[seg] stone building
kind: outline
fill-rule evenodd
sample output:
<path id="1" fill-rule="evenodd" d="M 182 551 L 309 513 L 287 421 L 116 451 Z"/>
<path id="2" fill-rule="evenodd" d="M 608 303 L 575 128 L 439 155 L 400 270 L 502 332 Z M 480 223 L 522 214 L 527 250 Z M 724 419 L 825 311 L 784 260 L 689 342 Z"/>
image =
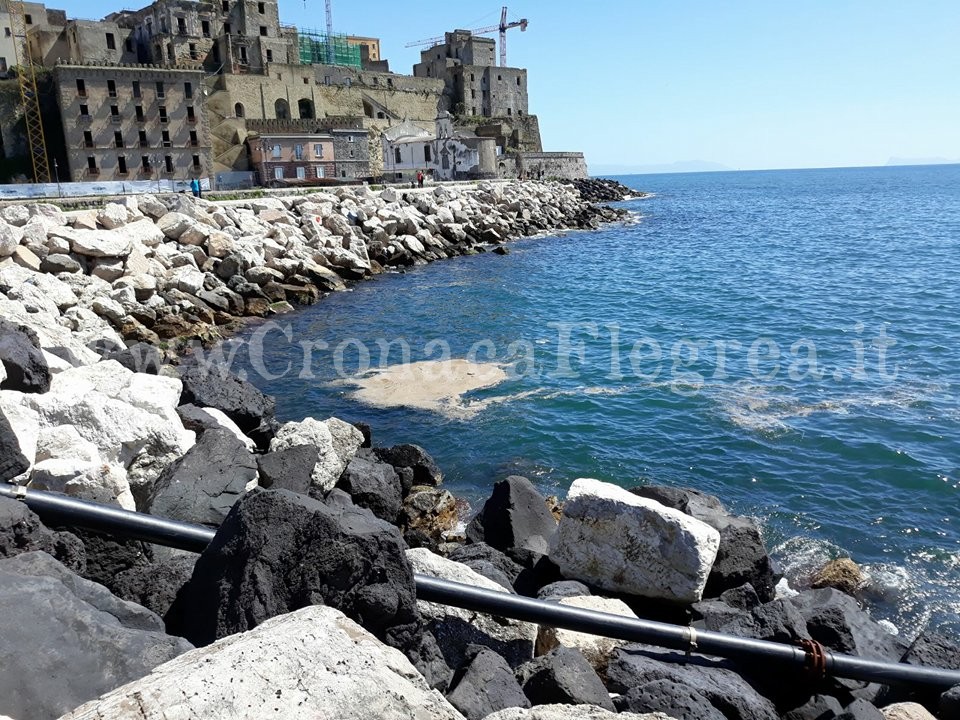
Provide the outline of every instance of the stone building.
<path id="1" fill-rule="evenodd" d="M 322 184 L 324 180 L 335 181 L 334 146 L 333 138 L 330 134 L 312 133 L 293 134 L 283 133 L 266 133 L 261 135 L 249 135 L 246 141 L 252 165 L 260 174 L 262 184 L 267 186 L 310 185 Z"/>
<path id="2" fill-rule="evenodd" d="M 24 7 L 25 22 L 28 38 L 38 31 L 48 33 L 58 34 L 66 24 L 66 13 L 62 10 L 46 8 L 42 3 L 25 2 Z M 0 0 L 0 47 L 0 77 L 7 77 L 10 68 L 14 66 L 17 60 L 19 48 L 15 48 L 15 38 L 6 0 Z"/>
<path id="3" fill-rule="evenodd" d="M 199 69 L 171 69 L 149 66 L 87 66 L 62 64 L 53 69 L 64 131 L 70 179 L 74 181 L 103 180 L 147 180 L 159 177 L 179 180 L 209 176 L 212 171 L 209 136 L 204 120 L 202 87 L 203 71 Z"/>
<path id="4" fill-rule="evenodd" d="M 524 68 L 496 67 L 496 45 L 494 39 L 475 36 L 465 30 L 457 30 L 445 34 L 446 43 L 421 51 L 421 62 L 414 66 L 414 76 L 443 79 L 444 91 L 449 101 L 449 109 L 457 116 L 494 117 L 522 117 L 528 114 L 527 72 Z"/>
<path id="5" fill-rule="evenodd" d="M 370 179 L 372 175 L 370 163 L 370 145 L 367 131 L 362 129 L 341 128 L 330 131 L 333 138 L 336 178 L 343 180 L 355 180 Z"/>

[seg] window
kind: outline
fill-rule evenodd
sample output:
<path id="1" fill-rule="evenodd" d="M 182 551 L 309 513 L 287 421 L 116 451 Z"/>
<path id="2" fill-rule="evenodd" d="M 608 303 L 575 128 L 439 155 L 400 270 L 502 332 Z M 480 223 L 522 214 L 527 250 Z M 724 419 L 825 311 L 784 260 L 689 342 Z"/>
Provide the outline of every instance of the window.
<path id="1" fill-rule="evenodd" d="M 296 144 L 294 149 L 295 153 L 295 160 L 299 160 L 303 159 L 303 144 Z"/>
<path id="2" fill-rule="evenodd" d="M 188 122 L 195 122 L 196 120 L 194 108 L 193 106 L 187 106 L 187 118 Z"/>
<path id="3" fill-rule="evenodd" d="M 206 38 L 210 38 L 210 23 L 206 20 L 201 20 L 201 26 L 202 36 Z"/>
<path id="4" fill-rule="evenodd" d="M 148 172 L 151 170 L 150 159 L 149 155 L 142 155 L 141 158 L 141 164 L 142 170 Z"/>
<path id="5" fill-rule="evenodd" d="M 354 141 L 354 136 L 350 135 L 349 137 L 348 135 L 348 143 L 353 143 Z"/>
<path id="6" fill-rule="evenodd" d="M 4 29 L 6 38 L 7 37 L 11 37 L 12 33 L 10 28 L 9 27 L 5 27 Z"/>
<path id="7" fill-rule="evenodd" d="M 167 115 L 166 106 L 159 106 L 158 109 L 159 118 L 161 123 L 167 123 L 169 120 Z"/>
<path id="8" fill-rule="evenodd" d="M 144 118 L 143 106 L 138 104 L 135 108 L 136 121 L 143 122 Z"/>
<path id="9" fill-rule="evenodd" d="M 198 59 L 197 47 L 195 43 L 189 43 L 188 45 L 190 58 L 194 60 Z"/>
<path id="10" fill-rule="evenodd" d="M 93 156 L 87 156 L 88 170 L 89 174 L 96 174 L 99 172 L 97 167 L 96 158 Z"/>
<path id="11" fill-rule="evenodd" d="M 521 78 L 518 76 L 516 79 L 516 84 L 518 87 L 521 86 Z"/>
<path id="12" fill-rule="evenodd" d="M 274 178 L 277 180 L 282 180 L 284 176 L 284 172 L 283 167 L 274 167 Z"/>
<path id="13" fill-rule="evenodd" d="M 119 117 L 119 107 L 116 105 L 111 105 L 110 108 L 110 112 L 112 119 L 118 119 Z"/>
<path id="14" fill-rule="evenodd" d="M 115 37 L 113 33 L 105 33 L 107 49 L 112 50 L 116 49 Z"/>
<path id="15" fill-rule="evenodd" d="M 133 52 L 134 49 L 133 44 L 133 40 L 129 38 L 128 37 L 125 41 L 125 50 L 128 52 Z"/>
<path id="16" fill-rule="evenodd" d="M 140 81 L 132 81 L 133 97 L 136 98 L 140 98 L 141 94 Z"/>
<path id="17" fill-rule="evenodd" d="M 258 2 L 258 11 L 261 15 L 265 13 L 265 3 L 263 2 Z"/>
<path id="18" fill-rule="evenodd" d="M 507 108 L 507 115 L 510 116 L 512 115 L 512 110 L 511 108 Z"/>
<path id="19" fill-rule="evenodd" d="M 319 179 L 325 177 L 325 171 L 323 165 L 316 165 L 315 168 L 315 177 Z"/>
<path id="20" fill-rule="evenodd" d="M 25 24 L 30 25 L 32 24 L 32 15 L 28 14 L 24 14 Z"/>
<path id="21" fill-rule="evenodd" d="M 162 98 L 165 96 L 164 89 L 164 83 L 159 81 L 155 83 L 156 90 L 156 94 L 158 98 Z"/>
<path id="22" fill-rule="evenodd" d="M 354 158 L 354 151 L 355 150 L 351 149 L 349 151 L 349 156 L 350 158 Z"/>
<path id="23" fill-rule="evenodd" d="M 476 95 L 476 93 L 475 89 L 471 89 L 471 98 L 474 99 L 475 99 Z"/>
<path id="24" fill-rule="evenodd" d="M 475 76 L 473 72 L 472 74 L 471 72 L 470 77 L 471 82 L 475 81 Z"/>
<path id="25" fill-rule="evenodd" d="M 272 146 L 272 158 L 281 158 L 281 146 L 278 144 Z"/>
<path id="26" fill-rule="evenodd" d="M 198 146 L 198 135 L 196 131 L 191 130 L 189 134 L 190 140 L 190 146 Z"/>
<path id="27" fill-rule="evenodd" d="M 265 26 L 261 26 L 260 25 L 259 30 L 261 36 L 267 36 L 267 27 Z"/>
<path id="28" fill-rule="evenodd" d="M 194 169 L 199 170 L 201 166 L 200 157 L 200 155 L 193 154 L 192 159 Z"/>
<path id="29" fill-rule="evenodd" d="M 173 161 L 171 155 L 165 155 L 164 160 L 165 168 L 166 172 L 171 173 L 173 172 Z"/>
<path id="30" fill-rule="evenodd" d="M 229 23 L 224 23 L 223 30 L 223 34 L 228 35 L 231 33 L 231 24 Z"/>
<path id="31" fill-rule="evenodd" d="M 393 80 L 392 78 L 388 78 L 387 81 L 387 85 L 392 88 L 393 86 Z"/>
<path id="32" fill-rule="evenodd" d="M 425 162 L 431 162 L 431 149 L 430 145 L 424 145 L 424 158 Z"/>
<path id="33" fill-rule="evenodd" d="M 305 168 L 301 166 L 296 168 L 296 177 L 301 180 L 305 179 Z"/>
<path id="34" fill-rule="evenodd" d="M 314 154 L 316 158 L 323 158 L 323 144 L 314 144 Z"/>
<path id="35" fill-rule="evenodd" d="M 126 160 L 125 156 L 118 156 L 118 174 L 124 175 L 127 174 L 127 167 Z"/>
<path id="36" fill-rule="evenodd" d="M 228 0 L 223 0 L 222 5 L 222 11 L 225 12 L 229 12 L 229 4 Z"/>
<path id="37" fill-rule="evenodd" d="M 235 117 L 240 118 L 245 118 L 245 110 L 243 104 L 239 102 L 235 104 Z"/>
<path id="38" fill-rule="evenodd" d="M 124 144 L 121 131 L 114 131 L 114 137 L 115 147 L 119 148 L 123 148 Z"/>
<path id="39" fill-rule="evenodd" d="M 182 35 L 186 34 L 186 25 L 185 18 L 181 17 L 177 17 L 177 27 L 178 33 Z"/>
<path id="40" fill-rule="evenodd" d="M 167 48 L 167 55 L 170 62 L 173 62 L 175 57 L 174 48 L 172 43 L 168 43 Z"/>
<path id="41" fill-rule="evenodd" d="M 397 163 L 401 163 L 402 161 L 400 148 L 395 148 L 394 154 L 395 156 L 395 162 Z"/>
<path id="42" fill-rule="evenodd" d="M 79 97 L 86 97 L 85 80 L 77 78 L 76 82 L 77 92 Z"/>
<path id="43" fill-rule="evenodd" d="M 192 83 L 188 82 L 184 82 L 184 91 L 186 99 L 193 99 L 193 94 Z"/>
<path id="44" fill-rule="evenodd" d="M 266 52 L 266 58 L 267 62 L 273 62 L 273 52 L 271 49 L 267 49 Z"/>
<path id="45" fill-rule="evenodd" d="M 162 130 L 162 147 L 171 147 L 170 135 L 168 130 Z"/>
<path id="46" fill-rule="evenodd" d="M 83 131 L 84 143 L 84 147 L 91 148 L 93 147 L 93 140 L 91 131 Z"/>
<path id="47" fill-rule="evenodd" d="M 116 84 L 114 80 L 108 80 L 107 83 L 108 89 L 108 93 L 109 97 L 113 97 L 113 98 L 117 97 Z"/>
<path id="48" fill-rule="evenodd" d="M 347 171 L 343 170 L 341 172 L 341 177 L 346 177 L 346 172 Z"/>
<path id="49" fill-rule="evenodd" d="M 502 76 L 500 75 L 497 76 L 498 81 L 502 81 Z"/>
<path id="50" fill-rule="evenodd" d="M 149 145 L 146 132 L 145 130 L 138 130 L 138 140 L 140 147 L 148 147 Z"/>

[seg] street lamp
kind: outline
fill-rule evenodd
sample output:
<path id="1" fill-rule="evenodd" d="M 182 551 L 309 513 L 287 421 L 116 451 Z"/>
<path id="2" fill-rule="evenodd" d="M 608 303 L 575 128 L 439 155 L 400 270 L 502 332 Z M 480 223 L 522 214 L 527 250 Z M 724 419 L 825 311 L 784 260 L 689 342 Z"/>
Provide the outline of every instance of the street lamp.
<path id="1" fill-rule="evenodd" d="M 58 162 L 56 158 L 54 158 L 53 163 L 55 178 L 56 183 L 58 188 L 58 197 L 62 197 L 62 191 L 59 179 L 58 166 Z"/>

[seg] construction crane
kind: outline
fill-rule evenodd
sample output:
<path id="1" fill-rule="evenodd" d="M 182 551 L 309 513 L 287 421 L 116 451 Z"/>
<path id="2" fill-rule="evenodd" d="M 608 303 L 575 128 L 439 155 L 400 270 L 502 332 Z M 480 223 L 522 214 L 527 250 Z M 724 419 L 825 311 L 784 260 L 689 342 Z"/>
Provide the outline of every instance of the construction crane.
<path id="1" fill-rule="evenodd" d="M 526 31 L 529 22 L 526 18 L 516 21 L 507 23 L 507 12 L 508 8 L 505 5 L 502 9 L 500 24 L 496 25 L 490 26 L 467 31 L 474 35 L 481 35 L 499 31 L 500 37 L 500 51 L 499 56 L 501 68 L 507 66 L 506 41 L 506 31 L 510 29 L 519 27 L 522 32 Z M 408 43 L 404 47 L 412 47 L 441 44 L 445 39 L 445 36 L 441 36 Z"/>
<path id="2" fill-rule="evenodd" d="M 18 81 L 29 151 L 33 169 L 34 181 L 38 183 L 48 183 L 51 179 L 42 121 L 42 117 L 37 86 L 35 67 L 30 56 L 27 40 L 26 27 L 26 15 L 23 2 L 11 0 L 7 3 L 16 62 L 18 66 Z"/>

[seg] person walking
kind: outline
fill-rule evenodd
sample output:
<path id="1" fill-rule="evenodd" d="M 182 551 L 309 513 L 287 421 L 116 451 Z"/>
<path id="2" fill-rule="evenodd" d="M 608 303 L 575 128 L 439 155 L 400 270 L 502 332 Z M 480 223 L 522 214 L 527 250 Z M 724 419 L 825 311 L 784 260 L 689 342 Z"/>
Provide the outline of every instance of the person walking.
<path id="1" fill-rule="evenodd" d="M 200 186 L 199 182 L 197 178 L 193 178 L 190 183 L 191 190 L 194 197 L 200 197 Z"/>
<path id="2" fill-rule="evenodd" d="M 424 175 L 422 170 L 418 170 L 417 177 L 418 184 L 419 188 L 423 188 L 424 184 Z"/>

